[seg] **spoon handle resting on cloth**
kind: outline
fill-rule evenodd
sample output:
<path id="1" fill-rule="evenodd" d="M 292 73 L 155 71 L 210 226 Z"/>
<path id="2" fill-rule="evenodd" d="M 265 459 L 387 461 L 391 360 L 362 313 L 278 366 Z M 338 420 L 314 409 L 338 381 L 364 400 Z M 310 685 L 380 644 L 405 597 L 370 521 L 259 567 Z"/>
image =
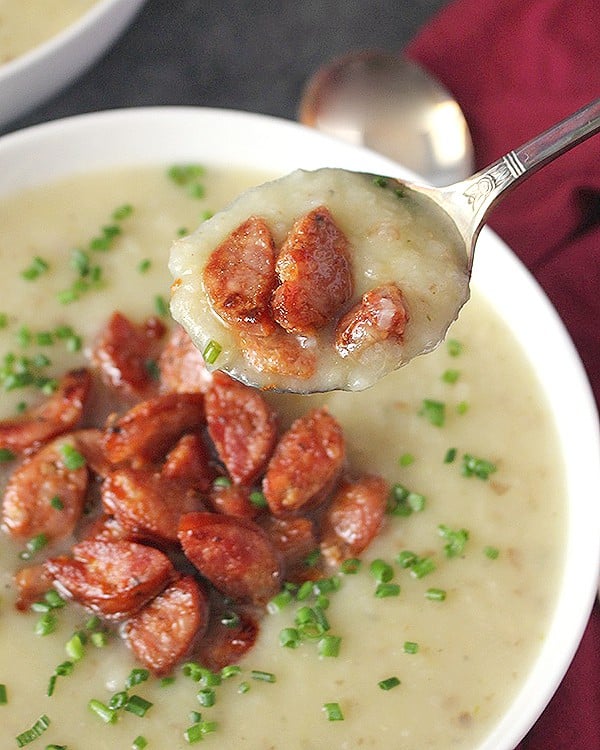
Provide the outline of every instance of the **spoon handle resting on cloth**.
<path id="1" fill-rule="evenodd" d="M 550 128 L 465 180 L 438 190 L 440 205 L 450 212 L 472 255 L 477 236 L 490 210 L 507 192 L 546 164 L 596 133 L 600 130 L 600 97 Z"/>

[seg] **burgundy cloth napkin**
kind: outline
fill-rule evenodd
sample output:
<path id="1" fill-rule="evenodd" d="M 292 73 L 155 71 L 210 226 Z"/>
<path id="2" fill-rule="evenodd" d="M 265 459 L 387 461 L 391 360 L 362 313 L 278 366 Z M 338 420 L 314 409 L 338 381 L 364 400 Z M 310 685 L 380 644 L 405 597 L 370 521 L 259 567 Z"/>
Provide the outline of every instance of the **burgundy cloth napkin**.
<path id="1" fill-rule="evenodd" d="M 600 95 L 600 0 L 455 0 L 426 25 L 406 51 L 406 55 L 423 66 L 452 92 L 465 113 L 474 140 L 477 168 L 483 168 Z M 600 135 L 596 135 L 530 178 L 514 190 L 491 215 L 489 224 L 511 247 L 537 278 L 560 314 L 581 355 L 598 403 L 600 399 Z M 561 686 L 540 719 L 519 746 L 518 750 L 600 750 L 600 606 L 596 604 L 579 650 Z"/>

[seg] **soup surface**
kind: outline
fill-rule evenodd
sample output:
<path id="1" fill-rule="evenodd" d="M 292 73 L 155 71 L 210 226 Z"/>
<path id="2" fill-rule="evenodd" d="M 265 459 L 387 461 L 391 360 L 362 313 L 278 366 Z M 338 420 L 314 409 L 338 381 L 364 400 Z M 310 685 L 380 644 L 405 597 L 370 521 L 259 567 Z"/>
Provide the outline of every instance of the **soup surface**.
<path id="1" fill-rule="evenodd" d="M 78 19 L 99 0 L 0 0 L 0 64 L 8 62 L 41 44 L 60 32 Z"/>
<path id="2" fill-rule="evenodd" d="M 264 618 L 256 645 L 237 665 L 241 668 L 215 688 L 215 704 L 204 707 L 198 684 L 177 670 L 166 684 L 152 677 L 134 690 L 152 705 L 143 718 L 122 710 L 116 723 L 105 723 L 89 709 L 90 698 L 106 703 L 123 688 L 136 662 L 116 636 L 100 649 L 89 643 L 71 674 L 58 676 L 52 696 L 46 696 L 50 677 L 68 657 L 64 645 L 89 616 L 74 604 L 59 611 L 56 631 L 44 636 L 35 633 L 40 613 L 15 611 L 12 575 L 23 563 L 19 556 L 24 547 L 3 536 L 0 541 L 0 681 L 6 688 L 7 702 L 0 706 L 0 746 L 9 748 L 44 715 L 50 722 L 35 746 L 53 743 L 74 750 L 116 750 L 144 737 L 148 748 L 187 749 L 198 711 L 214 730 L 203 739 L 216 747 L 284 750 L 386 748 L 405 750 L 475 748 L 501 715 L 521 685 L 544 638 L 563 562 L 564 490 L 553 425 L 527 361 L 496 314 L 476 293 L 451 329 L 448 343 L 387 377 L 367 391 L 314 396 L 268 395 L 281 414 L 282 428 L 314 406 L 326 404 L 343 426 L 352 467 L 381 474 L 396 488 L 396 513 L 387 515 L 382 533 L 365 552 L 358 573 L 340 573 L 340 589 L 331 594 L 327 616 L 333 633 L 342 638 L 338 657 L 319 656 L 316 644 L 306 643 L 295 649 L 280 646 L 280 632 L 292 624 L 300 601 Z M 166 268 L 170 242 L 250 185 L 262 182 L 263 175 L 190 171 L 174 180 L 157 168 L 83 176 L 0 200 L 0 258 L 2 265 L 0 356 L 44 354 L 49 361 L 43 372 L 53 376 L 86 362 L 86 349 L 115 308 L 137 321 L 164 310 L 171 282 Z M 114 210 L 126 204 L 134 209 L 120 221 L 121 233 L 92 257 L 102 268 L 101 280 L 85 289 L 74 258 L 96 238 L 106 238 Z M 12 417 L 22 401 L 31 404 L 42 397 L 29 388 L 1 391 L 0 416 Z M 60 340 L 45 348 L 36 334 L 68 325 L 85 345 L 71 352 Z M 376 559 L 389 564 L 398 589 L 381 589 L 369 566 Z M 426 563 L 418 576 L 419 567 L 402 567 L 409 551 Z M 333 720 L 338 707 L 343 719 Z"/>

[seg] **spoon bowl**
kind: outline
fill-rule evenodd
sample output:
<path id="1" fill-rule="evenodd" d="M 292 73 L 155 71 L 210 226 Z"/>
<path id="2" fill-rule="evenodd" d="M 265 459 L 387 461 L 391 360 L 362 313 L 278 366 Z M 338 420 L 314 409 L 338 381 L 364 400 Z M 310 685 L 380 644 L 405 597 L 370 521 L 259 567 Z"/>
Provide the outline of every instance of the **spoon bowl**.
<path id="1" fill-rule="evenodd" d="M 399 55 L 375 50 L 350 53 L 337 59 L 319 70 L 308 82 L 299 105 L 299 118 L 301 122 L 353 144 L 369 147 L 401 163 L 432 185 L 445 185 L 462 180 L 474 172 L 473 145 L 466 120 L 451 94 L 420 67 Z"/>

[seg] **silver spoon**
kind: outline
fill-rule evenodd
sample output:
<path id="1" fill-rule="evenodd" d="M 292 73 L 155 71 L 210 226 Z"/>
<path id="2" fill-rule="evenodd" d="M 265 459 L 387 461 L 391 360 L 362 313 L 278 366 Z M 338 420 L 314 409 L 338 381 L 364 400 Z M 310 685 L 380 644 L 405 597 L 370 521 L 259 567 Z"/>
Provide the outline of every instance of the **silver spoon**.
<path id="1" fill-rule="evenodd" d="M 301 122 L 356 145 L 369 147 L 391 158 L 411 170 L 431 185 L 447 185 L 471 175 L 474 169 L 473 146 L 468 127 L 460 108 L 449 92 L 422 69 L 399 55 L 375 50 L 350 53 L 333 61 L 318 71 L 308 82 L 299 105 L 299 118 Z"/>
<path id="2" fill-rule="evenodd" d="M 407 185 L 410 189 L 428 197 L 444 210 L 453 221 L 462 236 L 471 264 L 478 235 L 490 211 L 506 193 L 548 163 L 596 133 L 600 130 L 600 97 L 568 117 L 465 180 L 440 188 L 432 188 L 413 184 Z"/>
<path id="3" fill-rule="evenodd" d="M 191 236 L 174 244 L 169 265 L 175 279 L 170 307 L 174 318 L 184 326 L 201 352 L 222 338 L 224 346 L 219 345 L 220 367 L 247 384 L 275 390 L 304 393 L 338 390 L 361 390 L 414 357 L 432 350 L 442 339 L 468 297 L 468 281 L 477 237 L 490 210 L 511 188 L 566 151 L 600 130 L 600 98 L 469 178 L 441 188 L 401 182 L 394 178 L 359 174 L 340 169 L 325 169 L 312 172 L 299 171 L 244 192 L 227 208 L 205 223 Z M 291 354 L 284 346 L 292 340 L 298 345 L 294 330 L 280 338 L 285 326 L 266 336 L 233 336 L 218 314 L 214 316 L 203 279 L 202 262 L 251 216 L 261 216 L 267 223 L 273 211 L 279 222 L 283 195 L 286 208 L 300 215 L 320 204 L 343 214 L 349 201 L 358 201 L 360 206 L 348 221 L 358 223 L 371 215 L 363 206 L 386 205 L 382 230 L 392 244 L 367 242 L 365 252 L 370 253 L 375 266 L 383 268 L 384 279 L 368 272 L 369 290 L 377 294 L 364 310 L 351 310 L 349 323 L 344 315 L 331 326 L 321 326 L 310 355 L 316 358 L 314 368 L 297 369 L 301 358 L 297 346 Z M 403 217 L 409 206 L 417 206 L 434 239 L 419 247 L 398 245 L 398 263 L 390 273 L 387 258 L 381 257 L 403 233 L 389 226 L 389 216 Z M 406 300 L 410 314 L 410 332 L 404 330 L 406 311 L 391 287 L 397 281 L 401 291 L 405 274 L 415 272 L 417 281 Z M 220 252 L 217 262 L 218 293 L 227 274 L 235 276 L 235 267 L 225 266 L 228 253 Z M 240 266 L 244 269 L 246 246 L 243 234 L 233 249 L 241 250 Z M 248 281 L 245 270 L 234 286 L 237 297 Z M 270 366 L 281 346 L 283 371 Z M 295 309 L 293 295 L 284 307 L 286 314 Z M 374 340 L 384 344 L 384 349 L 371 349 Z M 220 309 L 226 310 L 230 298 L 225 297 Z M 254 303 L 252 286 L 247 297 Z M 365 231 L 372 234 L 372 225 L 366 224 Z M 392 276 L 401 267 L 400 278 Z M 453 238 L 448 246 L 443 238 Z M 394 317 L 404 323 L 393 324 Z M 287 367 L 293 361 L 296 369 Z"/>

